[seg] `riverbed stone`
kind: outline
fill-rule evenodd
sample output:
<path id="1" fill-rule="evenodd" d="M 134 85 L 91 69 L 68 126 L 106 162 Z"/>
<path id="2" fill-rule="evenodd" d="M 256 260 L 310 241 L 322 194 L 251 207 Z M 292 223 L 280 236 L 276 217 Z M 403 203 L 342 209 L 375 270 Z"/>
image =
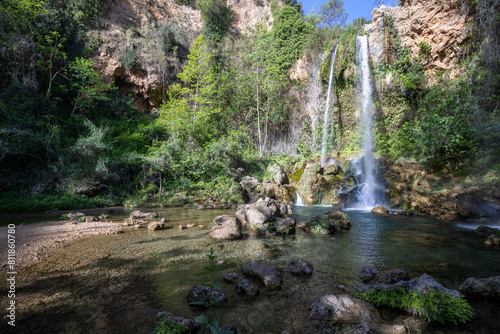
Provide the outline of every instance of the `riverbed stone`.
<path id="1" fill-rule="evenodd" d="M 140 210 L 136 210 L 132 212 L 131 211 L 130 217 L 131 219 L 150 218 L 158 218 L 158 213 L 154 212 L 141 212 Z"/>
<path id="2" fill-rule="evenodd" d="M 348 295 L 336 295 L 330 294 L 322 297 L 313 303 L 309 309 L 309 314 L 310 318 L 315 320 L 330 321 L 334 323 L 341 322 L 355 323 L 363 325 L 363 333 L 369 333 L 373 332 L 377 333 L 398 334 L 406 333 L 405 327 L 400 325 L 391 325 L 384 322 L 381 317 L 377 309 L 370 304 L 366 302 Z"/>
<path id="3" fill-rule="evenodd" d="M 157 315 L 157 320 L 161 317 L 163 316 L 169 319 L 175 323 L 176 325 L 180 325 L 184 327 L 185 334 L 186 333 L 195 333 L 200 329 L 201 325 L 197 323 L 192 319 L 185 318 L 181 316 L 174 315 L 173 313 L 167 312 L 159 312 Z"/>
<path id="4" fill-rule="evenodd" d="M 380 272 L 377 276 L 377 278 L 378 282 L 386 284 L 394 284 L 401 281 L 406 281 L 410 279 L 410 278 L 407 272 L 401 269 L 397 268 L 393 269 L 387 270 Z"/>
<path id="5" fill-rule="evenodd" d="M 242 235 L 241 231 L 242 225 L 238 217 L 229 215 L 222 215 L 214 218 L 214 222 L 219 225 L 213 227 L 211 231 L 209 232 L 209 236 L 214 239 L 225 240 L 230 240 L 241 239 Z"/>
<path id="6" fill-rule="evenodd" d="M 487 300 L 500 301 L 500 275 L 495 277 L 477 279 L 473 277 L 467 279 L 459 286 L 459 290 L 462 294 L 468 298 L 473 299 L 482 299 Z"/>
<path id="7" fill-rule="evenodd" d="M 260 290 L 249 282 L 250 281 L 246 279 L 242 279 L 236 286 L 236 290 L 239 294 L 244 295 L 250 297 L 255 297 L 260 294 Z"/>
<path id="8" fill-rule="evenodd" d="M 148 230 L 155 231 L 155 230 L 159 230 L 164 228 L 164 224 L 163 222 L 153 221 L 155 222 L 150 222 L 148 225 Z"/>
<path id="9" fill-rule="evenodd" d="M 222 215 L 215 218 L 214 217 L 214 221 L 217 225 L 229 227 L 239 229 L 243 228 L 241 222 L 238 217 L 230 215 Z"/>
<path id="10" fill-rule="evenodd" d="M 344 230 L 348 230 L 351 228 L 350 219 L 342 210 L 338 209 L 334 209 L 324 214 L 317 216 L 310 220 L 299 223 L 298 226 L 303 229 L 307 232 L 325 234 L 332 234 L 337 231 Z"/>
<path id="11" fill-rule="evenodd" d="M 240 276 L 236 273 L 227 273 L 223 275 L 224 280 L 229 283 L 233 283 L 239 280 Z"/>
<path id="12" fill-rule="evenodd" d="M 236 213 L 243 216 L 246 222 L 248 227 L 257 231 L 262 234 L 271 234 L 275 233 L 275 226 L 274 222 L 280 218 L 294 214 L 291 205 L 283 202 L 274 200 L 270 198 L 265 199 L 261 199 L 255 203 L 245 206 L 240 207 L 240 210 Z M 292 221 L 286 221 L 289 223 Z"/>
<path id="13" fill-rule="evenodd" d="M 373 213 L 384 215 L 385 215 L 389 214 L 389 210 L 386 207 L 382 206 L 376 206 L 370 211 Z"/>
<path id="14" fill-rule="evenodd" d="M 277 290 L 281 290 L 283 282 L 283 278 L 281 273 L 278 268 L 269 266 L 259 261 L 247 261 L 242 264 L 242 270 L 243 274 L 255 277 L 259 279 L 265 286 L 268 291 Z"/>
<path id="15" fill-rule="evenodd" d="M 358 275 L 361 280 L 366 283 L 376 278 L 377 274 L 377 272 L 373 267 L 367 266 L 363 266 L 363 267 Z"/>
<path id="16" fill-rule="evenodd" d="M 194 287 L 189 291 L 187 299 L 189 304 L 190 303 L 203 301 L 201 302 L 208 302 L 210 294 L 210 287 L 199 285 Z M 220 291 L 216 289 L 213 289 L 212 294 L 212 300 L 216 299 L 221 298 L 218 304 L 224 304 L 229 301 L 228 297 Z M 205 307 L 203 305 L 194 305 L 198 306 Z"/>
<path id="17" fill-rule="evenodd" d="M 309 263 L 302 259 L 298 258 L 294 258 L 288 264 L 285 271 L 302 278 L 308 278 L 312 275 L 313 271 L 313 266 Z"/>
<path id="18" fill-rule="evenodd" d="M 84 217 L 85 215 L 84 213 L 80 212 L 71 212 L 66 215 L 68 219 L 77 219 L 79 217 Z"/>

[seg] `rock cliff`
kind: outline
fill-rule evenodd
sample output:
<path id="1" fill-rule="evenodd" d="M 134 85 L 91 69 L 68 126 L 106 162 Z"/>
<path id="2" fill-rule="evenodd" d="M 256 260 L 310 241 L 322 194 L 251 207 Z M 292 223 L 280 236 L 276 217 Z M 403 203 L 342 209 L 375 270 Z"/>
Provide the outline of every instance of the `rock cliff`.
<path id="1" fill-rule="evenodd" d="M 187 56 L 189 46 L 202 28 L 203 23 L 201 18 L 200 11 L 190 6 L 180 5 L 174 0 L 107 0 L 107 10 L 103 17 L 104 29 L 93 31 L 92 38 L 97 41 L 93 59 L 97 68 L 104 76 L 107 82 L 114 81 L 122 93 L 133 95 L 136 104 L 142 111 L 157 107 L 165 97 L 165 88 L 174 80 Z M 231 32 L 233 38 L 246 33 L 256 25 L 262 23 L 268 27 L 272 25 L 273 19 L 270 8 L 270 0 L 257 1 L 251 0 L 227 0 L 227 3 L 236 13 Z"/>
<path id="2" fill-rule="evenodd" d="M 413 56 L 417 56 L 424 51 L 426 55 L 423 65 L 425 70 L 433 74 L 448 70 L 450 78 L 457 77 L 460 73 L 458 57 L 460 53 L 460 47 L 465 45 L 469 40 L 467 25 L 472 17 L 463 1 L 455 0 L 448 1 L 430 0 L 404 0 L 400 6 L 394 7 L 387 7 L 383 5 L 372 10 L 373 19 L 372 23 L 366 26 L 365 30 L 369 33 L 369 40 L 371 56 L 373 63 L 384 62 L 389 63 L 394 54 L 394 46 L 399 42 L 401 47 L 411 48 Z"/>

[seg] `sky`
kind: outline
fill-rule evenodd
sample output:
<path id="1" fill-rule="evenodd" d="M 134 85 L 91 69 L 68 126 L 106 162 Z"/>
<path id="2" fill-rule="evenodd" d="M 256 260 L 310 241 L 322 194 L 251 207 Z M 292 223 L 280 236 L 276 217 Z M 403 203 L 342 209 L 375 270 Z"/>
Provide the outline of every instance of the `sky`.
<path id="1" fill-rule="evenodd" d="M 369 22 L 372 18 L 371 14 L 372 10 L 375 6 L 375 0 L 344 0 L 344 8 L 348 15 L 346 24 L 348 24 L 360 17 L 365 17 Z M 320 10 L 320 6 L 328 2 L 328 0 L 298 0 L 302 2 L 305 15 L 308 15 L 315 4 L 316 4 L 316 12 Z M 385 4 L 387 6 L 394 6 L 394 0 L 383 0 L 378 2 Z"/>

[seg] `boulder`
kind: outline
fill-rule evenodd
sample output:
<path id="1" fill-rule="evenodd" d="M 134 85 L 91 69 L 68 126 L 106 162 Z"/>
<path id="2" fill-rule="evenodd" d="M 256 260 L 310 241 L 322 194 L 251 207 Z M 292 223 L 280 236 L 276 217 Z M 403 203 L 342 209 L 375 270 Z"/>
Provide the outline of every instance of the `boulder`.
<path id="1" fill-rule="evenodd" d="M 382 289 L 387 290 L 400 287 L 406 290 L 406 292 L 411 293 L 416 290 L 419 293 L 427 293 L 434 290 L 435 291 L 444 292 L 456 298 L 460 298 L 460 295 L 458 291 L 450 289 L 444 287 L 427 274 L 422 274 L 421 277 L 412 279 L 408 281 L 401 281 L 397 283 L 393 284 L 385 284 L 381 283 L 372 285 L 369 285 L 359 288 L 359 292 L 364 292 L 379 288 Z"/>
<path id="2" fill-rule="evenodd" d="M 209 236 L 214 239 L 225 240 L 230 240 L 241 239 L 242 235 L 241 231 L 242 225 L 238 217 L 229 215 L 222 215 L 214 218 L 214 222 L 219 225 L 213 227 L 211 231 L 209 232 Z"/>
<path id="3" fill-rule="evenodd" d="M 406 281 L 410 279 L 410 278 L 407 272 L 401 269 L 392 269 L 384 271 L 378 274 L 377 277 L 378 282 L 385 284 L 394 284 L 401 281 Z"/>
<path id="4" fill-rule="evenodd" d="M 351 228 L 350 219 L 342 210 L 338 209 L 334 209 L 324 214 L 317 216 L 313 220 L 304 221 L 298 224 L 298 226 L 308 232 L 326 234 L 332 234 L 340 230 L 348 230 Z"/>
<path id="5" fill-rule="evenodd" d="M 311 305 L 309 309 L 309 314 L 310 318 L 324 321 L 339 322 L 346 322 L 360 324 L 364 325 L 362 333 L 370 333 L 399 334 L 406 333 L 405 327 L 400 325 L 390 325 L 385 323 L 382 319 L 377 309 L 370 304 L 366 302 L 348 295 L 335 295 L 331 294 L 322 297 Z"/>
<path id="6" fill-rule="evenodd" d="M 252 197 L 254 197 L 252 195 L 258 190 L 256 189 L 260 186 L 260 182 L 254 177 L 246 176 L 241 180 L 240 184 L 241 188 L 248 194 Z"/>
<path id="7" fill-rule="evenodd" d="M 288 183 L 288 179 L 286 175 L 283 171 L 280 165 L 276 163 L 272 163 L 274 164 L 269 165 L 267 170 L 270 183 L 274 183 L 278 185 L 283 185 Z"/>
<path id="8" fill-rule="evenodd" d="M 287 266 L 285 271 L 299 277 L 309 278 L 312 274 L 313 272 L 313 268 L 312 264 L 309 263 L 304 260 L 299 258 L 296 258 L 291 260 L 291 261 Z"/>
<path id="9" fill-rule="evenodd" d="M 366 283 L 376 278 L 377 274 L 376 270 L 369 266 L 364 266 L 361 270 L 358 276 L 362 281 Z"/>
<path id="10" fill-rule="evenodd" d="M 227 273 L 223 275 L 224 280 L 229 283 L 233 283 L 239 280 L 239 275 L 236 273 Z"/>
<path id="11" fill-rule="evenodd" d="M 202 285 L 199 285 L 194 287 L 189 291 L 187 299 L 189 304 L 190 303 L 203 301 L 201 302 L 209 302 L 210 288 Z M 221 298 L 217 304 L 223 304 L 229 301 L 227 297 L 219 290 L 213 289 L 212 294 L 212 300 L 216 299 Z M 195 305 L 198 306 L 205 307 L 202 305 Z"/>
<path id="12" fill-rule="evenodd" d="M 273 225 L 274 230 L 274 234 L 280 235 L 289 234 L 294 234 L 295 232 L 296 225 L 296 221 L 294 218 L 290 217 L 285 217 L 277 220 Z"/>
<path id="13" fill-rule="evenodd" d="M 132 219 L 149 218 L 157 218 L 158 216 L 159 215 L 155 212 L 152 212 L 144 213 L 139 210 L 135 210 L 130 214 L 130 218 Z"/>
<path id="14" fill-rule="evenodd" d="M 148 225 L 148 230 L 155 231 L 155 230 L 159 230 L 164 228 L 164 224 L 163 222 L 153 221 L 155 222 L 150 222 Z"/>
<path id="15" fill-rule="evenodd" d="M 264 234 L 268 233 L 271 234 L 275 233 L 275 224 L 268 224 L 276 222 L 277 219 L 283 217 L 293 214 L 292 206 L 283 202 L 274 200 L 270 198 L 265 199 L 261 199 L 255 203 L 242 207 L 236 214 L 243 216 L 249 228 L 256 230 L 260 233 Z M 293 224 L 290 220 L 282 222 L 286 231 L 291 231 Z"/>
<path id="16" fill-rule="evenodd" d="M 323 166 L 323 175 L 337 175 L 342 173 L 342 171 L 341 167 L 335 164 L 330 164 Z"/>
<path id="17" fill-rule="evenodd" d="M 85 215 L 84 213 L 78 212 L 71 212 L 66 215 L 68 219 L 77 219 L 79 217 L 84 217 Z"/>
<path id="18" fill-rule="evenodd" d="M 246 275 L 252 276 L 257 278 L 265 285 L 266 289 L 270 291 L 275 290 L 281 290 L 283 282 L 282 273 L 275 267 L 268 266 L 259 261 L 247 261 L 242 264 L 242 272 Z"/>
<path id="19" fill-rule="evenodd" d="M 169 319 L 175 323 L 176 325 L 180 325 L 184 327 L 184 331 L 187 333 L 196 333 L 200 328 L 200 324 L 196 323 L 194 320 L 185 318 L 180 316 L 177 316 L 172 313 L 168 312 L 159 312 L 157 315 L 157 320 L 161 317 L 165 317 Z"/>
<path id="20" fill-rule="evenodd" d="M 459 287 L 459 291 L 466 297 L 472 299 L 483 299 L 487 300 L 500 301 L 500 276 L 495 276 L 497 277 L 483 278 L 482 279 L 470 278 L 466 279 Z"/>
<path id="21" fill-rule="evenodd" d="M 240 294 L 245 295 L 249 297 L 256 297 L 259 293 L 260 292 L 258 288 L 251 284 L 247 279 L 242 279 L 236 286 L 236 291 Z"/>
<path id="22" fill-rule="evenodd" d="M 491 234 L 493 235 L 489 235 L 485 242 L 485 244 L 490 245 L 500 245 L 500 235 L 496 234 Z"/>
<path id="23" fill-rule="evenodd" d="M 389 210 L 386 207 L 382 206 L 376 206 L 370 211 L 373 213 L 385 215 L 389 214 Z"/>

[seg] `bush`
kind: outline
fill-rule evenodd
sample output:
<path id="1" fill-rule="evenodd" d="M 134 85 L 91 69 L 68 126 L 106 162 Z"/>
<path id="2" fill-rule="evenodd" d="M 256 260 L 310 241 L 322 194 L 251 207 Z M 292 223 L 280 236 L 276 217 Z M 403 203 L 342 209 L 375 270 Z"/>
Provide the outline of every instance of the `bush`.
<path id="1" fill-rule="evenodd" d="M 71 193 L 48 195 L 39 195 L 25 196 L 12 192 L 9 192 L 0 194 L 0 212 L 43 212 L 51 210 L 72 210 L 93 208 L 99 206 L 103 203 L 93 200 L 83 195 L 69 194 Z"/>
<path id="2" fill-rule="evenodd" d="M 388 306 L 392 308 L 397 308 L 405 310 L 413 310 L 415 313 L 429 321 L 437 321 L 442 323 L 451 322 L 455 324 L 458 322 L 464 323 L 472 319 L 473 313 L 473 309 L 464 298 L 456 298 L 444 292 L 433 290 L 427 293 L 418 293 L 416 290 L 410 293 L 399 287 L 400 288 L 384 289 L 377 288 L 361 293 L 357 292 L 356 297 L 363 299 L 376 306 Z"/>

